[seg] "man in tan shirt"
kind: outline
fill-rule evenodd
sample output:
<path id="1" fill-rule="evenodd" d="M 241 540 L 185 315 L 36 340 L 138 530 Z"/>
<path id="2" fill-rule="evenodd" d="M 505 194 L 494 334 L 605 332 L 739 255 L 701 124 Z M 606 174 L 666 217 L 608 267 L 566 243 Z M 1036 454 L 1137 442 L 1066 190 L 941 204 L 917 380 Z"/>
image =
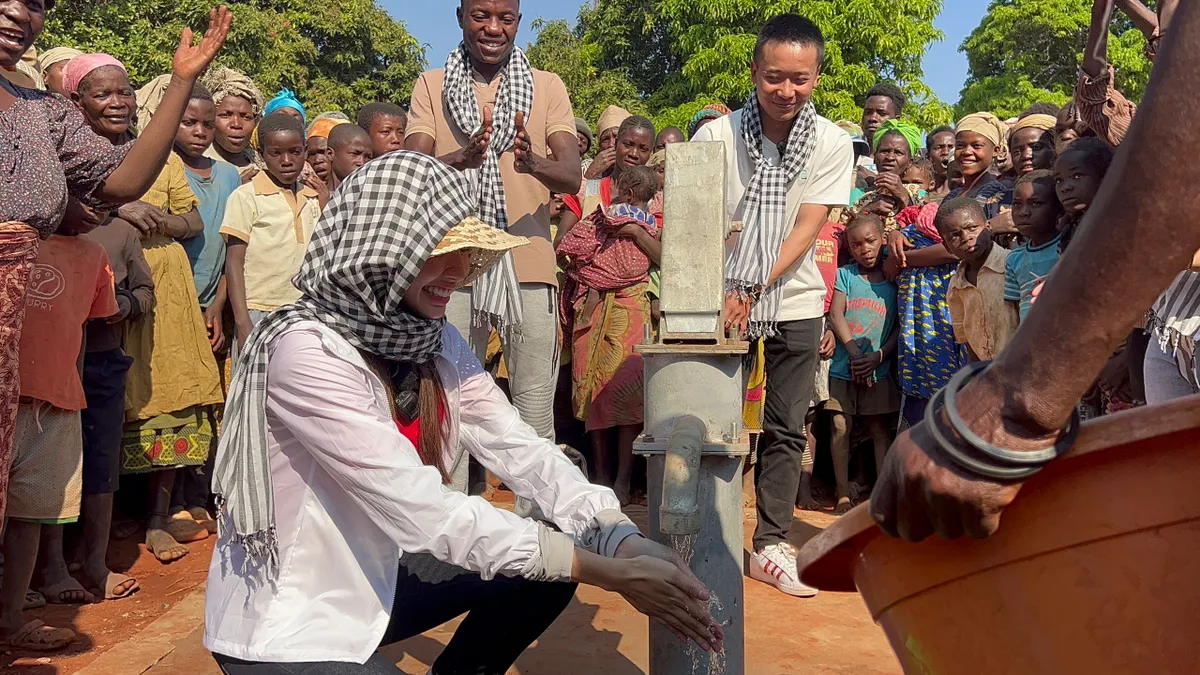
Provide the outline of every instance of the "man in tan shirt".
<path id="1" fill-rule="evenodd" d="M 447 317 L 464 335 L 470 335 L 472 346 L 483 359 L 490 326 L 479 326 L 476 317 L 489 318 L 501 329 L 512 397 L 524 420 L 543 438 L 554 439 L 553 404 L 559 359 L 556 261 L 550 233 L 550 192 L 577 194 L 582 178 L 575 118 L 566 88 L 557 74 L 531 69 L 522 51 L 514 45 L 520 21 L 519 1 L 490 2 L 463 0 L 457 11 L 465 51 L 452 54 L 447 67 L 460 66 L 464 57 L 478 110 L 480 124 L 469 134 L 461 129 L 462 101 L 454 96 L 455 71 L 441 68 L 423 73 L 414 86 L 405 149 L 431 155 L 460 170 L 473 172 L 482 203 L 488 197 L 481 177 L 486 177 L 490 149 L 498 161 L 508 233 L 528 237 L 532 243 L 511 252 L 519 287 L 519 325 L 509 331 L 504 319 L 473 302 L 470 290 L 455 293 Z M 532 84 L 531 106 L 522 110 L 521 92 L 527 97 Z M 514 139 L 503 147 L 496 147 L 496 139 Z M 512 82 L 513 74 L 524 75 L 524 82 Z"/>

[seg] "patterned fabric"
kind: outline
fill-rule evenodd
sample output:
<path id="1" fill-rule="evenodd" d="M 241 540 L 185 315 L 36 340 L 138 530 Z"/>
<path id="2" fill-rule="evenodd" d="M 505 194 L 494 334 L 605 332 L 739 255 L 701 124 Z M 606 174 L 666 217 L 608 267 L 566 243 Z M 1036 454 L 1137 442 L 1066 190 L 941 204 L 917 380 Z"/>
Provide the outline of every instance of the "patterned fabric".
<path id="1" fill-rule="evenodd" d="M 482 168 L 465 172 L 477 188 L 476 202 L 480 219 L 504 231 L 508 227 L 504 189 L 499 162 L 499 155 L 511 148 L 516 137 L 515 117 L 520 112 L 527 120 L 533 105 L 534 92 L 532 67 L 523 51 L 515 46 L 504 69 L 493 113 L 493 130 Z M 472 309 L 477 325 L 491 325 L 512 338 L 518 335 L 522 317 L 518 280 L 512 255 L 505 255 L 500 263 L 487 272 L 480 281 L 472 286 Z M 472 81 L 469 52 L 462 44 L 449 55 L 445 68 L 444 97 L 452 120 L 462 133 L 470 136 L 482 127 L 482 118 Z"/>
<path id="2" fill-rule="evenodd" d="M 637 224 L 657 239 L 659 232 L 653 217 L 644 211 L 625 205 L 617 205 L 608 213 L 601 207 L 570 230 L 557 247 L 558 254 L 569 258 L 560 300 L 560 321 L 564 335 L 571 335 L 575 311 L 581 299 L 591 290 L 603 292 L 620 290 L 636 284 L 647 282 L 651 265 L 648 256 L 630 239 L 616 234 L 626 225 Z"/>
<path id="3" fill-rule="evenodd" d="M 352 174 L 330 199 L 314 232 L 303 265 L 292 282 L 305 294 L 296 304 L 279 309 L 257 324 L 235 366 L 223 422 L 224 430 L 216 463 L 213 488 L 223 528 L 233 527 L 231 543 L 245 548 L 245 571 L 255 570 L 270 580 L 278 574 L 275 516 L 267 449 L 266 394 L 270 344 L 290 326 L 307 319 L 325 324 L 360 350 L 389 359 L 425 364 L 437 356 L 445 320 L 427 320 L 408 313 L 401 304 L 404 294 L 448 231 L 469 215 L 473 202 L 466 177 L 431 157 L 401 150 L 371 162 Z"/>
<path id="4" fill-rule="evenodd" d="M 253 115 L 257 116 L 262 113 L 265 100 L 260 91 L 251 78 L 237 71 L 227 68 L 212 68 L 202 79 L 202 83 L 212 94 L 215 105 L 219 106 L 222 100 L 228 96 L 238 96 L 251 103 Z"/>
<path id="5" fill-rule="evenodd" d="M 646 283 L 639 283 L 614 291 L 590 292 L 578 300 L 573 308 L 576 319 L 572 340 L 573 399 L 576 418 L 585 422 L 588 431 L 643 424 L 643 358 L 634 352 L 634 346 L 642 343 L 646 326 L 650 319 L 650 306 Z"/>
<path id="6" fill-rule="evenodd" d="M 702 122 L 719 118 L 730 114 L 731 110 L 726 106 L 722 104 L 710 104 L 695 113 L 688 126 L 689 134 L 689 139 L 693 137 L 698 130 Z"/>
<path id="7" fill-rule="evenodd" d="M 743 111 L 741 133 L 751 158 L 755 164 L 755 171 L 744 194 L 744 228 L 727 260 L 726 289 L 746 295 L 763 293 L 752 306 L 748 336 L 754 338 L 773 336 L 780 308 L 784 280 L 780 280 L 767 289 L 766 284 L 778 258 L 782 244 L 792 225 L 787 219 L 787 188 L 794 180 L 805 180 L 817 142 L 815 106 L 810 102 L 801 110 L 793 124 L 785 147 L 781 153 L 781 166 L 772 166 L 763 155 L 762 144 L 768 141 L 763 137 L 761 113 L 757 92 L 752 92 Z"/>
<path id="8" fill-rule="evenodd" d="M 989 220 L 996 218 L 1004 211 L 1011 209 L 1013 193 L 1012 189 L 999 180 L 989 175 L 982 180 L 986 181 L 973 187 L 970 191 L 966 192 L 961 188 L 952 191 L 944 197 L 943 202 L 962 196 L 972 197 L 981 203 L 984 209 L 985 217 Z"/>
<path id="9" fill-rule="evenodd" d="M 4 518 L 8 489 L 9 467 L 11 463 L 17 413 L 20 397 L 19 358 L 19 346 L 26 305 L 25 301 L 26 291 L 39 246 L 38 231 L 20 221 L 0 224 L 0 519 Z"/>
<path id="10" fill-rule="evenodd" d="M 121 470 L 122 474 L 151 472 L 159 469 L 205 465 L 217 438 L 216 406 L 196 406 L 177 414 L 165 416 L 144 422 L 127 424 L 122 439 Z"/>
<path id="11" fill-rule="evenodd" d="M 0 174 L 6 178 L 0 181 L 0 222 L 23 222 L 36 229 L 42 238 L 48 238 L 58 227 L 66 210 L 68 194 L 89 205 L 99 205 L 92 194 L 122 162 L 130 146 L 117 146 L 93 132 L 77 107 L 59 95 L 13 86 L 0 77 L 0 85 L 18 98 L 7 110 L 0 112 Z"/>
<path id="12" fill-rule="evenodd" d="M 1200 332 L 1200 273 L 1189 270 L 1180 273 L 1165 292 L 1156 301 L 1147 316 L 1147 326 L 1153 336 L 1158 339 L 1160 347 L 1166 352 L 1177 350 L 1181 342 L 1193 340 Z"/>
<path id="13" fill-rule="evenodd" d="M 913 268 L 906 269 L 899 279 L 899 313 L 901 324 L 901 336 L 899 348 L 899 381 L 904 394 L 922 399 L 929 399 L 949 381 L 968 361 L 963 347 L 957 344 L 954 335 L 952 321 L 946 296 L 950 280 L 956 272 L 956 265 L 952 263 L 933 267 Z M 942 243 L 918 230 L 916 226 L 909 226 L 902 231 L 917 250 Z"/>

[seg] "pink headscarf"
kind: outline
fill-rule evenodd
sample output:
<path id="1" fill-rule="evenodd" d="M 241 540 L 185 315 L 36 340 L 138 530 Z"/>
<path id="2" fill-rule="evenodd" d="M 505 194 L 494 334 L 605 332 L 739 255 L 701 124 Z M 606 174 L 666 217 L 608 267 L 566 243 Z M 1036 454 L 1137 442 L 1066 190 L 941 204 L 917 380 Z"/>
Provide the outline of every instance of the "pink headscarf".
<path id="1" fill-rule="evenodd" d="M 63 71 L 63 85 L 65 91 L 68 95 L 76 92 L 82 80 L 91 73 L 100 68 L 110 66 L 118 67 L 123 71 L 127 71 L 122 62 L 110 55 L 102 53 L 91 53 L 75 57 L 68 62 Z"/>

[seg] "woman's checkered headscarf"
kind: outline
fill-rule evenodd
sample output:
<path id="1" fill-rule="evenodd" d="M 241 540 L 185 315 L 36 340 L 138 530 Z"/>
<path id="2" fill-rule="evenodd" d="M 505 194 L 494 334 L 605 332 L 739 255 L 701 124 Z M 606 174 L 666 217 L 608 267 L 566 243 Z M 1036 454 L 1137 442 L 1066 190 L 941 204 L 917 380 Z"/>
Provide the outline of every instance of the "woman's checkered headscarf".
<path id="1" fill-rule="evenodd" d="M 462 174 L 432 158 L 412 152 L 397 152 L 373 161 L 351 175 L 332 197 L 315 229 L 303 263 L 292 283 L 305 294 L 296 304 L 283 307 L 262 320 L 250 336 L 235 367 L 224 418 L 224 430 L 217 455 L 214 484 L 223 529 L 233 527 L 232 542 L 245 548 L 244 569 L 272 580 L 278 570 L 274 507 L 267 449 L 266 395 L 270 346 L 288 328 L 301 321 L 316 321 L 330 327 L 358 349 L 392 360 L 426 363 L 438 354 L 445 319 L 431 320 L 415 316 L 402 308 L 402 297 L 448 231 L 470 214 L 475 201 Z"/>

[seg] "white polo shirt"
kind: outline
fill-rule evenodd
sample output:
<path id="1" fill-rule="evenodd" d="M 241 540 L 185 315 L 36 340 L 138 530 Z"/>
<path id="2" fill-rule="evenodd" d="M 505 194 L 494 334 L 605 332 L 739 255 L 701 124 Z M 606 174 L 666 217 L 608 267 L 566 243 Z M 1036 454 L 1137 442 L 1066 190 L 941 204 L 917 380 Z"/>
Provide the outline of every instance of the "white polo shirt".
<path id="1" fill-rule="evenodd" d="M 817 116 L 817 144 L 809 168 L 789 185 L 787 196 L 788 220 L 794 223 L 802 205 L 817 204 L 835 207 L 848 205 L 855 162 L 852 140 L 846 132 L 824 117 Z M 727 175 L 727 212 L 731 221 L 744 221 L 744 194 L 754 174 L 755 166 L 741 135 L 742 111 L 737 111 L 703 126 L 692 141 L 720 141 L 726 143 Z M 786 273 L 779 321 L 794 321 L 823 317 L 826 287 L 816 263 L 814 246 Z M 764 137 L 762 147 L 766 160 L 777 167 L 782 161 L 775 143 Z"/>

